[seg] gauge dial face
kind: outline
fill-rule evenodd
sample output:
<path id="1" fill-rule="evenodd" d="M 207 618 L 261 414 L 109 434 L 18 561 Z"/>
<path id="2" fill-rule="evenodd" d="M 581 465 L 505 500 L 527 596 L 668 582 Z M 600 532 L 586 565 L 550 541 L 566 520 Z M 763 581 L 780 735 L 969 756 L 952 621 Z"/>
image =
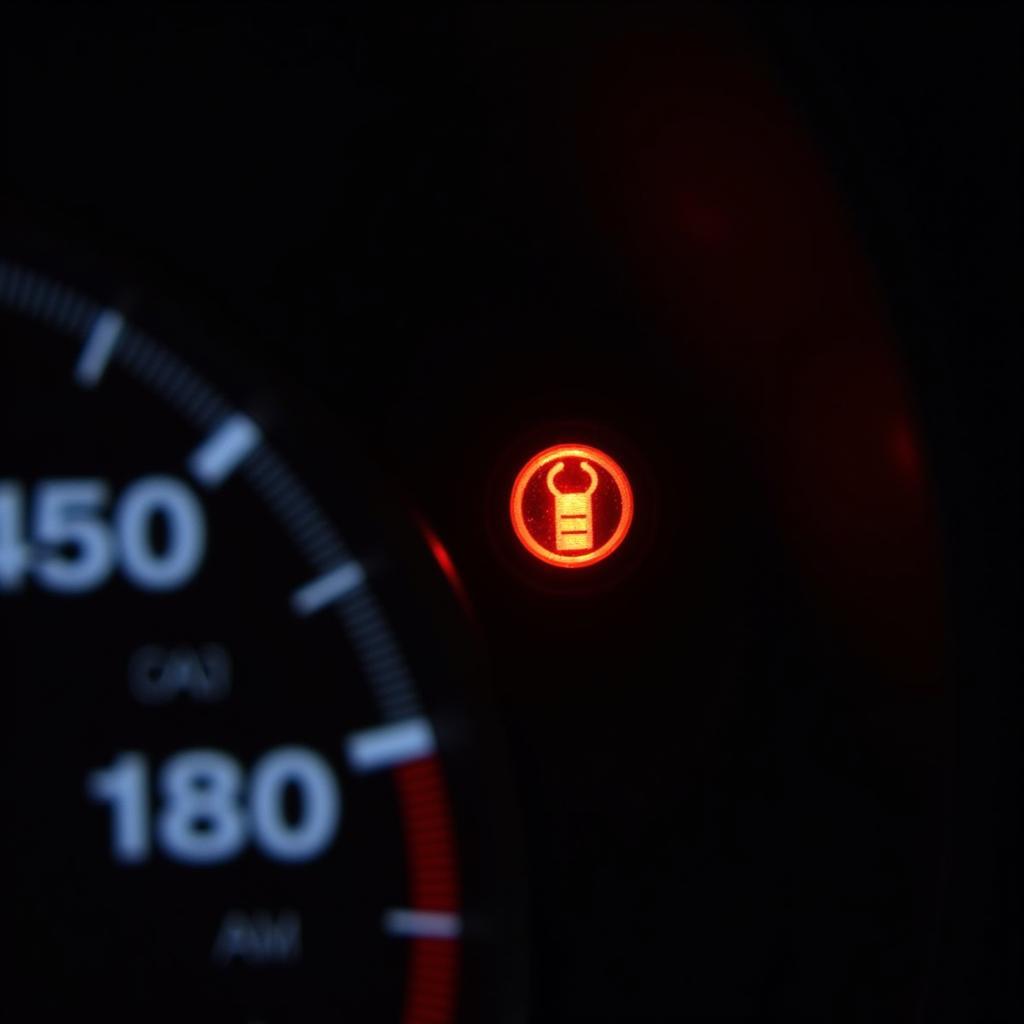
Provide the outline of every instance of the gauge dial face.
<path id="1" fill-rule="evenodd" d="M 111 1019 L 313 1020 L 406 1021 L 454 1021 L 460 1017 L 464 915 L 457 818 L 424 680 L 445 670 L 436 660 L 418 673 L 376 590 L 375 566 L 352 547 L 252 414 L 232 404 L 172 350 L 140 330 L 121 313 L 21 265 L 0 263 L 0 311 L 7 428 L 0 477 L 0 585 L 10 705 L 4 748 L 8 780 L 7 855 L 13 862 L 18 937 L 25 955 L 24 994 L 41 1018 L 99 1005 Z M 339 490 L 351 504 L 366 502 L 364 484 L 341 459 Z"/>

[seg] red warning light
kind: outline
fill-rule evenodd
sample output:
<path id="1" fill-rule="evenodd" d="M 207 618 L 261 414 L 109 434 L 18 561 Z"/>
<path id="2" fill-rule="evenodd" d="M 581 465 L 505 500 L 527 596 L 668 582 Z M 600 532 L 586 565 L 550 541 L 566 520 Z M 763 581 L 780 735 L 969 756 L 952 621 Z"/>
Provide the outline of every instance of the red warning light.
<path id="1" fill-rule="evenodd" d="M 565 568 L 575 568 L 594 564 L 605 559 L 620 546 L 630 528 L 634 505 L 632 491 L 625 473 L 615 461 L 600 450 L 584 445 L 557 445 L 538 453 L 521 469 L 513 486 L 510 511 L 514 532 L 528 551 L 543 562 Z"/>

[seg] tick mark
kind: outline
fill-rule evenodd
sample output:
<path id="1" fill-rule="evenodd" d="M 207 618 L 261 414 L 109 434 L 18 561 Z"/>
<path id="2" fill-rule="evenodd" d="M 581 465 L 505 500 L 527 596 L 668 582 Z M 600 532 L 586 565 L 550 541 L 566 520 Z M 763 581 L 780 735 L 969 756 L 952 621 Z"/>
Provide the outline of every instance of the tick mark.
<path id="1" fill-rule="evenodd" d="M 261 430 L 253 420 L 244 414 L 236 413 L 227 417 L 189 456 L 187 464 L 190 472 L 194 478 L 209 489 L 221 485 L 255 449 L 262 440 Z"/>
<path id="2" fill-rule="evenodd" d="M 363 774 L 389 768 L 431 756 L 436 748 L 434 732 L 428 718 L 417 716 L 408 719 L 371 728 L 350 734 L 344 741 L 345 752 L 350 767 L 355 773 Z"/>
<path id="3" fill-rule="evenodd" d="M 403 908 L 393 908 L 385 911 L 382 920 L 382 926 L 385 933 L 393 936 L 414 938 L 457 939 L 462 933 L 462 920 L 460 915 L 448 912 L 418 910 Z"/>
<path id="4" fill-rule="evenodd" d="M 340 565 L 296 590 L 291 597 L 291 606 L 295 614 L 304 617 L 312 614 L 354 591 L 365 582 L 365 571 L 359 562 L 352 560 Z"/>
<path id="5" fill-rule="evenodd" d="M 104 310 L 97 317 L 84 343 L 74 370 L 74 378 L 80 386 L 88 388 L 95 387 L 101 379 L 116 346 L 123 332 L 125 324 L 124 317 L 115 310 Z"/>

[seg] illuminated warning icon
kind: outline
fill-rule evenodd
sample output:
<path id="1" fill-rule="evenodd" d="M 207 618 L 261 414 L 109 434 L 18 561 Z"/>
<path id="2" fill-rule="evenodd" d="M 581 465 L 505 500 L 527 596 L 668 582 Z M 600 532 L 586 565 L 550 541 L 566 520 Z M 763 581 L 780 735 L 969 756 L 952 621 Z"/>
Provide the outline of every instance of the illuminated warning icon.
<path id="1" fill-rule="evenodd" d="M 586 445 L 558 445 L 538 453 L 520 470 L 513 487 L 510 512 L 514 531 L 527 550 L 536 557 L 550 564 L 570 568 L 592 565 L 606 558 L 618 548 L 628 532 L 633 517 L 633 496 L 627 477 L 618 464 L 605 453 Z"/>
<path id="2" fill-rule="evenodd" d="M 558 461 L 548 471 L 546 477 L 547 486 L 555 498 L 554 518 L 557 551 L 573 550 L 586 551 L 593 548 L 593 527 L 592 496 L 597 487 L 598 479 L 597 474 L 587 461 L 580 461 L 580 467 L 587 476 L 589 482 L 586 491 L 563 493 L 556 488 L 554 480 L 565 468 L 564 461 Z"/>

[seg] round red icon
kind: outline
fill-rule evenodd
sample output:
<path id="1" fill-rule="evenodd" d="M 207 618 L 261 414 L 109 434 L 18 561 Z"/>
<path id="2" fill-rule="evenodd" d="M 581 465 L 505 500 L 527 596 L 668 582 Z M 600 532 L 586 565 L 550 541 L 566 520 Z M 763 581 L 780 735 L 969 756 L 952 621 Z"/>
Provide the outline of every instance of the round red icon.
<path id="1" fill-rule="evenodd" d="M 628 531 L 633 517 L 633 495 L 628 479 L 619 465 L 605 453 L 586 445 L 564 444 L 548 448 L 531 458 L 517 475 L 512 492 L 510 510 L 514 533 L 529 552 L 546 563 L 564 568 L 576 568 L 594 564 L 608 557 L 620 546 Z"/>

